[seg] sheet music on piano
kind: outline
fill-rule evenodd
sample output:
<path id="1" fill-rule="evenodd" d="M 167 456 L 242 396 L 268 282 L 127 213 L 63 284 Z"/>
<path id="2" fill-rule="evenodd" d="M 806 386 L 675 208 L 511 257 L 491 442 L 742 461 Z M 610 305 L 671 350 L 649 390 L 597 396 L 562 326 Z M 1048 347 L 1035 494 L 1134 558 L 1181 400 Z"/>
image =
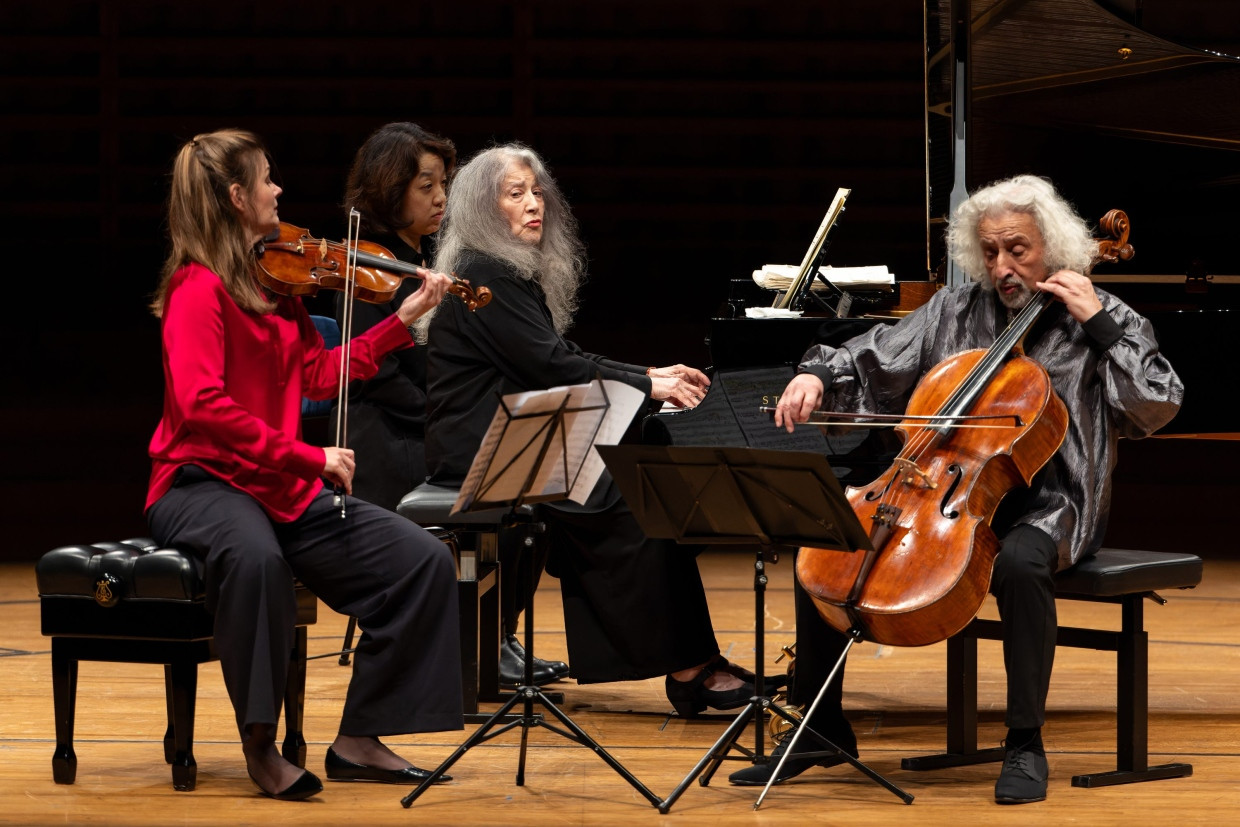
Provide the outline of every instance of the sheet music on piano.
<path id="1" fill-rule="evenodd" d="M 807 250 L 797 275 L 789 289 L 775 300 L 774 308 L 786 310 L 799 310 L 803 308 L 793 306 L 796 299 L 806 291 L 807 283 L 814 278 L 817 263 L 831 229 L 844 209 L 845 203 L 852 190 L 848 188 L 839 188 L 810 246 Z"/>

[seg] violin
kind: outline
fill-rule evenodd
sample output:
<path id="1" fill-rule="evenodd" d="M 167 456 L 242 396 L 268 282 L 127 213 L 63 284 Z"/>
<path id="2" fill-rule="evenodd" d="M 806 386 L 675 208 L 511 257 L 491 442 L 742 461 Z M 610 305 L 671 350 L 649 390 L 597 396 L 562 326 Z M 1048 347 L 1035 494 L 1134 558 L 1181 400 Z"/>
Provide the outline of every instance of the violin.
<path id="1" fill-rule="evenodd" d="M 349 263 L 350 245 L 316 238 L 306 229 L 282 222 L 277 234 L 264 239 L 259 248 L 258 279 L 266 287 L 279 295 L 294 296 L 314 295 L 321 289 L 349 291 L 346 269 Z M 354 297 L 365 302 L 379 304 L 392 300 L 405 277 L 420 278 L 417 266 L 396 259 L 386 248 L 374 242 L 358 241 L 356 245 Z M 452 275 L 453 282 L 447 291 L 461 298 L 470 312 L 488 304 L 493 296 L 487 287 L 472 288 L 467 280 Z"/>
<path id="2" fill-rule="evenodd" d="M 278 295 L 293 297 L 315 295 L 321 289 L 344 291 L 349 298 L 345 305 L 341 326 L 342 342 L 338 349 L 340 358 L 335 447 L 344 448 L 347 443 L 348 397 L 348 367 L 351 363 L 353 298 L 377 305 L 391 301 L 405 277 L 422 278 L 418 267 L 397 259 L 383 246 L 356 238 L 361 214 L 351 209 L 348 242 L 333 242 L 313 237 L 307 229 L 281 221 L 278 231 L 263 239 L 258 248 L 257 278 L 262 285 Z M 471 312 L 488 304 L 493 296 L 487 287 L 472 289 L 467 281 L 453 276 L 448 291 L 459 297 Z M 344 493 L 340 484 L 334 486 L 335 500 L 343 520 L 346 516 Z"/>

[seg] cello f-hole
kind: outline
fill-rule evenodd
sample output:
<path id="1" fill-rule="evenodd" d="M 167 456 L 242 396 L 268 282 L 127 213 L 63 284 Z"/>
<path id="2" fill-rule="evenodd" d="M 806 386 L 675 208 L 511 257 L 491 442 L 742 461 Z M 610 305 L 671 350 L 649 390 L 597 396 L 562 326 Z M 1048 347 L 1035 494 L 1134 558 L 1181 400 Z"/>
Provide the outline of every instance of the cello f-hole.
<path id="1" fill-rule="evenodd" d="M 948 466 L 946 472 L 951 481 L 940 502 L 940 513 L 947 519 L 957 519 L 959 516 L 959 512 L 955 510 L 948 510 L 948 504 L 963 477 L 963 469 L 958 463 L 953 463 Z"/>

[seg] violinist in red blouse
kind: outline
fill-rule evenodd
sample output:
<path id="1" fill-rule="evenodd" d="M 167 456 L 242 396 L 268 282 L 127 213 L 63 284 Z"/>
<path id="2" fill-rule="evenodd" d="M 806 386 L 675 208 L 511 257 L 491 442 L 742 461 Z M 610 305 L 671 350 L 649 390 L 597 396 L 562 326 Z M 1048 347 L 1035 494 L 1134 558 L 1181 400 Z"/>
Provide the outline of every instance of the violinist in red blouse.
<path id="1" fill-rule="evenodd" d="M 326 756 L 327 779 L 417 783 L 429 774 L 412 766 L 378 741 L 381 736 L 462 728 L 455 566 L 447 548 L 422 528 L 384 509 L 346 495 L 344 519 L 323 479 L 349 493 L 356 463 L 351 449 L 314 447 L 300 439 L 300 399 L 331 397 L 338 385 L 340 350 L 326 350 L 300 299 L 270 294 L 256 279 L 257 243 L 279 226 L 276 203 L 282 189 L 271 180 L 269 157 L 256 135 L 236 129 L 198 135 L 182 147 L 175 158 L 168 209 L 171 249 L 151 308 L 162 321 L 165 397 L 163 415 L 149 446 L 153 465 L 146 510 L 154 540 L 185 549 L 202 562 L 217 646 L 250 777 L 265 795 L 284 800 L 306 799 L 322 790 L 319 778 L 282 758 L 274 745 L 295 623 L 294 578 L 298 579 L 337 612 L 358 617 L 363 631 L 338 733 Z M 421 287 L 405 299 L 396 313 L 353 341 L 348 369 L 350 378 L 372 377 L 387 353 L 414 346 L 407 326 L 442 299 L 450 278 L 425 270 Z"/>

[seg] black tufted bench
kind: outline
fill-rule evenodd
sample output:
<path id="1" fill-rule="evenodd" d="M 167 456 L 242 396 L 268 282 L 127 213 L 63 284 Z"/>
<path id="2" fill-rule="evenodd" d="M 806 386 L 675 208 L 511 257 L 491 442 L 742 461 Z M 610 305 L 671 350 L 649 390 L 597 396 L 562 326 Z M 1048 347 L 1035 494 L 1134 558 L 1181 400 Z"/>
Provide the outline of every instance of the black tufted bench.
<path id="1" fill-rule="evenodd" d="M 1148 639 L 1143 620 L 1144 599 L 1167 603 L 1155 590 L 1194 588 L 1201 581 L 1202 559 L 1192 554 L 1105 549 L 1056 576 L 1056 598 L 1113 603 L 1121 605 L 1121 631 L 1059 627 L 1057 645 L 1117 652 L 1117 770 L 1072 777 L 1073 787 L 1095 787 L 1192 775 L 1192 764 L 1180 763 L 1148 766 Z M 903 770 L 924 770 L 1004 760 L 1003 748 L 977 750 L 977 639 L 1001 640 L 1001 629 L 999 621 L 975 619 L 947 643 L 947 753 L 902 759 Z"/>
<path id="2" fill-rule="evenodd" d="M 149 539 L 133 539 L 120 542 L 65 546 L 45 553 L 36 566 L 43 634 L 52 638 L 52 662 L 57 746 L 52 760 L 55 783 L 73 784 L 77 771 L 73 742 L 78 666 L 79 660 L 164 664 L 168 725 L 163 741 L 165 761 L 171 765 L 175 790 L 194 790 L 196 783 L 196 766 L 192 752 L 198 664 L 216 659 L 212 617 L 206 610 L 200 563 L 176 549 L 160 549 Z M 304 768 L 306 745 L 302 734 L 306 672 L 307 626 L 317 621 L 317 598 L 301 585 L 297 585 L 297 632 L 285 697 L 285 738 L 281 749 L 285 758 Z"/>

